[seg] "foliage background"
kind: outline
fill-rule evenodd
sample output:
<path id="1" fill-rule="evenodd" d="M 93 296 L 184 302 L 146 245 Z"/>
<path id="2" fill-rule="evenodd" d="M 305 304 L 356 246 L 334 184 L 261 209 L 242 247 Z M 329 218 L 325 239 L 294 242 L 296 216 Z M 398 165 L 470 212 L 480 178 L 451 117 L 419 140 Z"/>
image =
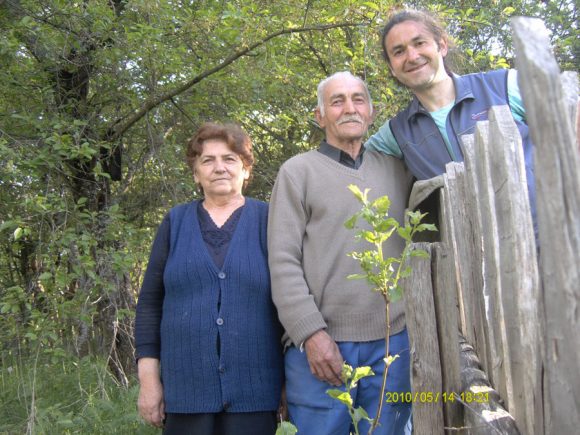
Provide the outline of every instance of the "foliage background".
<path id="1" fill-rule="evenodd" d="M 312 117 L 317 82 L 333 72 L 347 69 L 367 79 L 378 115 L 372 131 L 406 105 L 410 95 L 390 78 L 380 54 L 379 31 L 392 10 L 404 5 L 437 11 L 447 24 L 456 46 L 454 53 L 455 72 L 464 73 L 513 65 L 509 19 L 513 15 L 540 16 L 552 32 L 554 49 L 563 69 L 580 71 L 580 40 L 577 26 L 579 9 L 574 0 L 546 1 L 467 0 L 425 1 L 294 0 L 276 1 L 252 0 L 0 0 L 0 433 L 147 433 L 135 410 L 137 389 L 134 374 L 132 323 L 135 304 L 155 229 L 170 206 L 196 198 L 197 194 L 184 160 L 184 143 L 204 120 L 240 122 L 253 139 L 257 161 L 248 195 L 267 200 L 280 164 L 292 155 L 317 146 L 322 134 Z"/>

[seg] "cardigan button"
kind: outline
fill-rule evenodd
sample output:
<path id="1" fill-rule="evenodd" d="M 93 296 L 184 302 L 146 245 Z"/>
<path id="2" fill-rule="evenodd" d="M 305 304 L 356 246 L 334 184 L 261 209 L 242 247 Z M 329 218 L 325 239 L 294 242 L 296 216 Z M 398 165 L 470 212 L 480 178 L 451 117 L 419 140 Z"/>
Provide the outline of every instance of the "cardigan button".
<path id="1" fill-rule="evenodd" d="M 222 375 L 225 371 L 225 367 L 223 366 L 219 366 L 219 370 L 218 368 L 219 373 L 222 373 Z"/>
<path id="2" fill-rule="evenodd" d="M 219 326 L 223 325 L 224 321 L 222 318 L 217 318 L 216 322 Z"/>
<path id="3" fill-rule="evenodd" d="M 221 279 L 225 279 L 226 275 L 224 272 L 219 272 L 218 276 L 220 280 Z"/>

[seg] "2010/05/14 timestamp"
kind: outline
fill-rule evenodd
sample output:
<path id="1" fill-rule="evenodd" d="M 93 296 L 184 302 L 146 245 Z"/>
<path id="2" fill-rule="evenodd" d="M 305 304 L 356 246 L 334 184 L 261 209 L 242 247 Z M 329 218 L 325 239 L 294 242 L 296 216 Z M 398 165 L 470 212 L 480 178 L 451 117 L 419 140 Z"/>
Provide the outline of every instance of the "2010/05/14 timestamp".
<path id="1" fill-rule="evenodd" d="M 386 403 L 437 403 L 442 402 L 444 403 L 458 401 L 468 403 L 485 403 L 489 402 L 489 392 L 473 392 L 469 391 L 457 393 L 451 392 L 426 392 L 386 392 Z"/>

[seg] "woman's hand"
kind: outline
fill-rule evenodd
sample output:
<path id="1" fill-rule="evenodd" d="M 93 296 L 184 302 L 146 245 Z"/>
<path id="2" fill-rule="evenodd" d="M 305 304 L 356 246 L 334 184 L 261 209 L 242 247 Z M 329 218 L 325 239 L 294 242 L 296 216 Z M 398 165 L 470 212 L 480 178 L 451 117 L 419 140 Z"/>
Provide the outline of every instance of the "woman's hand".
<path id="1" fill-rule="evenodd" d="M 154 358 L 141 358 L 138 362 L 138 372 L 140 387 L 138 402 L 138 410 L 143 419 L 148 423 L 159 428 L 163 427 L 163 422 L 165 418 L 163 388 L 160 378 L 159 369 L 159 360 Z"/>

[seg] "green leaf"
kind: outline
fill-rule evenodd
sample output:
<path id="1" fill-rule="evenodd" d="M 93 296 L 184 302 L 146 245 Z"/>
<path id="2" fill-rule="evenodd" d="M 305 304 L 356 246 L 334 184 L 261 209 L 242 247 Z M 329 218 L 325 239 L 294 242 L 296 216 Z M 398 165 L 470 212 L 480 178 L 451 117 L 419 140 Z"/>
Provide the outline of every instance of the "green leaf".
<path id="1" fill-rule="evenodd" d="M 401 278 L 405 278 L 411 275 L 412 269 L 410 266 L 406 266 L 401 272 L 400 276 Z"/>
<path id="2" fill-rule="evenodd" d="M 18 224 L 16 221 L 14 221 L 10 220 L 12 221 L 7 221 L 3 222 L 0 226 L 0 232 L 6 229 L 10 229 L 14 227 L 14 226 Z"/>
<path id="3" fill-rule="evenodd" d="M 33 23 L 33 19 L 29 16 L 24 16 L 20 21 L 20 22 L 23 26 L 27 26 L 32 23 Z"/>
<path id="4" fill-rule="evenodd" d="M 380 10 L 379 6 L 375 3 L 371 2 L 365 2 L 362 4 L 370 8 L 375 10 L 375 11 L 379 12 Z"/>
<path id="5" fill-rule="evenodd" d="M 421 224 L 417 226 L 416 230 L 417 232 L 430 231 L 438 231 L 436 226 L 433 224 Z"/>
<path id="6" fill-rule="evenodd" d="M 361 379 L 365 377 L 372 376 L 374 375 L 374 373 L 371 368 L 372 367 L 366 366 L 362 366 L 364 367 L 358 367 L 354 370 L 353 381 L 354 382 L 356 382 Z"/>
<path id="7" fill-rule="evenodd" d="M 399 223 L 393 218 L 387 218 L 379 223 L 376 227 L 376 231 L 381 232 L 386 232 L 398 227 Z"/>
<path id="8" fill-rule="evenodd" d="M 397 228 L 397 233 L 398 233 L 400 237 L 409 242 L 411 242 L 411 237 L 410 232 L 411 234 L 411 229 L 408 227 L 401 227 Z"/>
<path id="9" fill-rule="evenodd" d="M 282 421 L 278 426 L 275 435 L 295 435 L 298 431 L 296 427 L 291 423 L 286 421 Z"/>
<path id="10" fill-rule="evenodd" d="M 402 288 L 399 286 L 394 286 L 396 287 L 391 287 L 389 290 L 389 301 L 392 302 L 396 302 L 402 299 Z"/>
<path id="11" fill-rule="evenodd" d="M 357 424 L 360 420 L 364 419 L 372 423 L 373 419 L 369 418 L 368 413 L 362 407 L 354 408 L 354 412 L 353 419 Z"/>
<path id="12" fill-rule="evenodd" d="M 374 234 L 370 231 L 368 231 L 364 230 L 366 231 L 361 231 L 360 235 L 365 240 L 370 243 L 375 243 L 376 239 Z"/>
<path id="13" fill-rule="evenodd" d="M 341 370 L 341 379 L 345 382 L 351 378 L 353 371 L 353 367 L 346 363 L 343 363 Z"/>
<path id="14" fill-rule="evenodd" d="M 336 398 L 344 392 L 343 390 L 335 389 L 330 389 L 326 391 L 326 394 L 333 398 Z"/>
<path id="15" fill-rule="evenodd" d="M 351 280 L 362 279 L 366 279 L 367 277 L 367 275 L 365 274 L 351 274 L 347 276 L 347 279 Z"/>
<path id="16" fill-rule="evenodd" d="M 44 272 L 37 278 L 42 281 L 50 280 L 52 278 L 52 274 L 49 272 Z"/>
<path id="17" fill-rule="evenodd" d="M 366 198 L 362 195 L 364 195 L 362 191 L 361 191 L 359 187 L 353 184 L 349 184 L 351 185 L 348 185 L 348 188 L 360 202 L 364 202 Z"/>
<path id="18" fill-rule="evenodd" d="M 73 421 L 70 419 L 62 419 L 57 422 L 58 425 L 66 427 L 73 427 L 74 425 Z"/>
<path id="19" fill-rule="evenodd" d="M 424 250 L 420 249 L 416 249 L 412 251 L 411 250 L 410 254 L 412 257 L 429 258 L 430 258 L 430 255 Z"/>
<path id="20" fill-rule="evenodd" d="M 13 234 L 15 242 L 16 241 L 18 240 L 22 237 L 23 233 L 23 228 L 19 227 L 17 228 L 16 228 Z"/>
<path id="21" fill-rule="evenodd" d="M 358 214 L 355 214 L 347 220 L 344 224 L 344 226 L 348 229 L 353 229 L 355 226 L 356 222 L 358 218 Z"/>
<path id="22" fill-rule="evenodd" d="M 395 354 L 397 355 L 390 355 L 386 358 L 384 358 L 384 361 L 387 366 L 390 366 L 398 357 L 399 359 L 399 354 Z"/>
<path id="23" fill-rule="evenodd" d="M 503 9 L 502 14 L 502 15 L 506 16 L 510 16 L 511 15 L 515 12 L 515 8 L 511 7 L 507 7 Z"/>
<path id="24" fill-rule="evenodd" d="M 327 394 L 331 397 L 339 401 L 349 407 L 349 408 L 352 407 L 353 401 L 351 396 L 348 392 L 337 389 L 329 389 L 331 390 L 327 390 Z"/>
<path id="25" fill-rule="evenodd" d="M 409 222 L 413 225 L 418 225 L 423 218 L 428 214 L 426 213 L 422 214 L 419 210 L 415 211 L 409 211 L 408 210 L 407 215 L 409 218 Z"/>
<path id="26" fill-rule="evenodd" d="M 391 202 L 388 196 L 383 196 L 373 201 L 372 206 L 376 209 L 377 213 L 382 214 L 386 214 L 390 208 Z"/>

